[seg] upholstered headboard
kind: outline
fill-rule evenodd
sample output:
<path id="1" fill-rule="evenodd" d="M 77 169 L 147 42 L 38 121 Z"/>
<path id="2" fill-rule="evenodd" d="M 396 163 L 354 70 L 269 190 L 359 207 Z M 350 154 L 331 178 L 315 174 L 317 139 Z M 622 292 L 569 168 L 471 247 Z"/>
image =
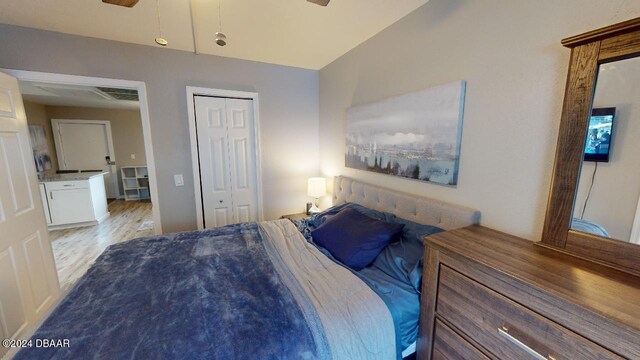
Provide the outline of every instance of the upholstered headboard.
<path id="1" fill-rule="evenodd" d="M 376 210 L 388 212 L 402 218 L 423 224 L 436 226 L 446 230 L 454 229 L 480 223 L 480 212 L 473 209 L 428 198 L 407 194 L 393 190 L 365 183 L 343 176 L 338 176 L 334 178 L 333 202 L 334 206 L 346 202 L 356 203 Z"/>

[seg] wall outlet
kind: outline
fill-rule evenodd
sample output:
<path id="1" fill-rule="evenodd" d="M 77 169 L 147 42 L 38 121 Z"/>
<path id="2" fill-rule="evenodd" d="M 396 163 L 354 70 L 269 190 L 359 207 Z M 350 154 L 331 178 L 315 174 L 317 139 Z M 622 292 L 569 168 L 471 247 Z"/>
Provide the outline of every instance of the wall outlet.
<path id="1" fill-rule="evenodd" d="M 136 156 L 135 154 L 130 154 L 131 159 L 134 160 L 135 160 Z"/>
<path id="2" fill-rule="evenodd" d="M 184 186 L 183 174 L 175 174 L 174 177 L 174 182 L 176 187 L 179 187 Z"/>

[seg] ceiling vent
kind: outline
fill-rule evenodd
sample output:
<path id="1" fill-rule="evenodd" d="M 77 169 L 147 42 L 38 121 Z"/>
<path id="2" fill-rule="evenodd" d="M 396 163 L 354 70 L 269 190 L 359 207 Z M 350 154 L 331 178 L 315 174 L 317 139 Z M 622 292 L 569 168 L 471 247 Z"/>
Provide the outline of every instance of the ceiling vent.
<path id="1" fill-rule="evenodd" d="M 97 89 L 106 94 L 107 94 L 114 99 L 118 100 L 133 101 L 139 101 L 138 93 L 137 90 L 123 89 L 115 88 L 101 87 L 97 87 Z"/>
<path id="2" fill-rule="evenodd" d="M 111 100 L 111 98 L 106 94 L 93 87 L 84 87 L 70 86 L 54 84 L 39 84 L 35 86 L 35 87 L 46 92 L 55 96 L 62 97 L 75 97 L 83 99 L 104 100 Z"/>

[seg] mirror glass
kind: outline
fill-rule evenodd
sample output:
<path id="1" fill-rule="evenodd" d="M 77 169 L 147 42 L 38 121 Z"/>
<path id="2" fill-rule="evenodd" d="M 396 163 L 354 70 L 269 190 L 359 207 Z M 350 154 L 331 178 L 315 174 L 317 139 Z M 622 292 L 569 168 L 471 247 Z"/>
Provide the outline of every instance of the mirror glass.
<path id="1" fill-rule="evenodd" d="M 624 241 L 640 244 L 640 57 L 600 65 L 595 89 L 592 112 L 584 148 L 584 154 L 574 206 L 571 228 L 578 231 Z"/>

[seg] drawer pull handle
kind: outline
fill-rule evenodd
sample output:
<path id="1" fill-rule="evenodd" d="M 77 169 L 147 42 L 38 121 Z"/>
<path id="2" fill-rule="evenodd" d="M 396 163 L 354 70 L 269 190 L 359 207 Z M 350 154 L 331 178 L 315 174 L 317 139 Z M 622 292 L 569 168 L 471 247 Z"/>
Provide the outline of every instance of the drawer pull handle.
<path id="1" fill-rule="evenodd" d="M 75 185 L 67 184 L 62 185 L 65 187 L 72 187 Z"/>
<path id="2" fill-rule="evenodd" d="M 498 333 L 499 335 L 529 354 L 534 358 L 540 360 L 555 360 L 555 358 L 550 355 L 546 357 L 542 355 L 521 341 L 510 334 L 509 335 L 509 330 L 506 326 L 502 326 L 504 327 L 498 328 Z"/>

